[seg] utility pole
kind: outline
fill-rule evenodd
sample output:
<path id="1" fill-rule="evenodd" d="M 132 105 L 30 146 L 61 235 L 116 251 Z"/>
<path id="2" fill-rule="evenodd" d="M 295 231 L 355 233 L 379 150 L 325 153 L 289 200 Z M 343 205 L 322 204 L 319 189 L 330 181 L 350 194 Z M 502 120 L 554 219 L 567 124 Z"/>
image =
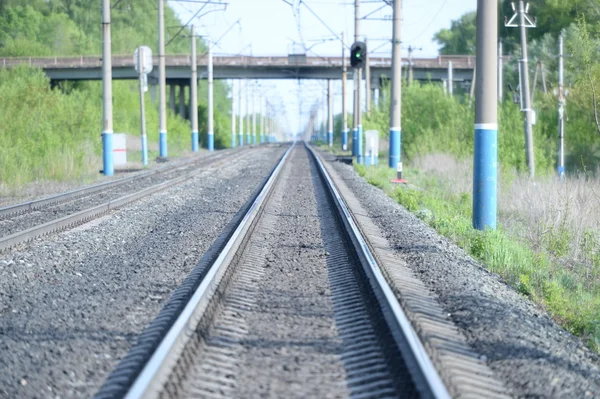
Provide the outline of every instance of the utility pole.
<path id="1" fill-rule="evenodd" d="M 498 79 L 498 103 L 501 104 L 503 100 L 503 45 L 501 40 L 499 40 L 498 45 L 498 65 L 497 69 Z"/>
<path id="2" fill-rule="evenodd" d="M 251 143 L 250 134 L 250 125 L 249 104 L 249 86 L 248 81 L 249 80 L 245 79 L 245 94 L 246 100 L 245 104 L 246 108 L 246 142 L 249 146 Z"/>
<path id="3" fill-rule="evenodd" d="M 260 118 L 260 133 L 259 131 L 260 138 L 259 142 L 262 144 L 264 142 L 265 126 L 265 98 L 261 97 L 261 102 L 260 100 L 261 105 Z"/>
<path id="4" fill-rule="evenodd" d="M 453 97 L 453 66 L 452 61 L 449 61 L 448 64 L 448 92 L 450 97 Z"/>
<path id="5" fill-rule="evenodd" d="M 365 98 L 366 104 L 365 108 L 367 114 L 370 114 L 371 108 L 371 101 L 370 78 L 370 59 L 368 49 L 368 44 L 366 36 L 364 41 L 367 46 L 367 51 L 365 55 L 366 66 L 365 67 Z"/>
<path id="6" fill-rule="evenodd" d="M 558 169 L 557 169 L 560 179 L 563 180 L 565 176 L 565 160 L 564 137 L 564 115 L 566 102 L 564 90 L 564 64 L 563 41 L 563 32 L 561 31 L 559 38 L 559 73 L 558 96 L 558 117 L 559 139 Z"/>
<path id="7" fill-rule="evenodd" d="M 472 222 L 475 230 L 496 229 L 497 199 L 497 136 L 498 132 L 497 103 L 497 50 L 496 46 L 498 33 L 497 18 L 498 11 L 496 2 L 491 2 L 487 0 L 478 0 L 477 14 L 476 75 L 475 136 L 474 147 L 473 208 L 473 215 Z"/>
<path id="8" fill-rule="evenodd" d="M 393 7 L 392 67 L 392 79 L 390 105 L 390 129 L 389 152 L 389 158 L 388 167 L 397 169 L 397 177 L 396 182 L 405 182 L 402 178 L 401 138 L 401 62 L 401 16 L 402 4 L 400 0 L 393 0 Z"/>
<path id="9" fill-rule="evenodd" d="M 110 25 L 111 21 L 110 14 L 110 0 L 103 0 L 102 15 L 102 41 L 103 39 L 102 48 L 103 96 L 103 128 L 102 132 L 103 152 L 103 174 L 106 176 L 112 176 L 114 173 L 113 156 L 113 126 L 112 103 L 112 65 L 111 42 L 111 30 Z"/>
<path id="10" fill-rule="evenodd" d="M 333 147 L 333 92 L 332 94 L 333 83 L 331 79 L 328 79 L 328 120 L 328 143 L 329 147 Z"/>
<path id="11" fill-rule="evenodd" d="M 236 96 L 235 90 L 236 84 L 235 86 L 236 80 L 232 78 L 232 87 L 231 91 L 232 95 L 231 102 L 231 147 L 234 148 L 236 147 L 236 128 L 235 107 L 235 94 Z"/>
<path id="12" fill-rule="evenodd" d="M 525 134 L 526 156 L 530 178 L 535 176 L 534 150 L 532 125 L 535 118 L 535 114 L 531 107 L 529 82 L 527 40 L 526 31 L 527 28 L 534 28 L 536 25 L 527 14 L 528 8 L 528 3 L 526 8 L 523 0 L 519 0 L 518 5 L 518 10 L 509 21 L 505 27 L 519 27 L 521 39 L 521 58 L 520 62 L 521 70 L 521 97 L 522 111 L 524 114 L 524 126 Z M 514 23 L 518 16 L 520 22 Z M 514 2 L 512 4 L 514 11 L 515 9 Z"/>
<path id="13" fill-rule="evenodd" d="M 413 52 L 414 48 L 410 45 L 409 44 L 408 51 L 408 64 L 409 68 L 408 71 L 408 86 L 411 86 L 413 81 L 413 65 L 412 61 L 413 57 Z"/>
<path id="14" fill-rule="evenodd" d="M 357 158 L 358 164 L 363 164 L 362 125 L 362 116 L 361 95 L 362 73 L 362 69 L 358 68 L 355 72 L 356 76 L 356 95 L 355 104 L 356 114 L 355 121 L 356 119 L 357 139 Z M 359 13 L 360 9 L 360 0 L 355 0 L 355 42 L 359 41 L 359 37 L 360 31 L 359 29 L 360 17 Z"/>
<path id="15" fill-rule="evenodd" d="M 167 127 L 166 104 L 166 80 L 165 57 L 165 37 L 164 14 L 164 0 L 158 0 L 159 46 L 158 44 L 159 50 L 159 157 L 167 157 Z"/>
<path id="16" fill-rule="evenodd" d="M 347 71 L 345 55 L 345 37 L 343 31 L 341 35 L 342 41 L 342 150 L 347 152 L 348 146 L 348 136 L 347 113 L 347 101 L 346 97 L 347 75 Z"/>
<path id="17" fill-rule="evenodd" d="M 144 66 L 144 52 L 142 51 L 142 47 L 138 47 L 137 56 L 138 54 L 139 81 L 140 110 L 141 139 L 142 149 L 142 163 L 145 167 L 148 163 L 147 140 L 146 127 L 145 108 L 144 95 L 144 73 L 145 75 Z"/>
<path id="18" fill-rule="evenodd" d="M 195 30 L 195 26 L 191 25 L 191 70 L 190 93 L 190 114 L 192 129 L 192 152 L 198 152 L 198 117 L 197 94 L 197 87 L 198 83 L 197 76 L 197 51 Z M 209 104 L 210 102 L 210 93 L 209 95 Z"/>
<path id="19" fill-rule="evenodd" d="M 214 96 L 213 73 L 213 62 L 212 43 L 210 38 L 207 43 L 208 47 L 208 66 L 207 64 L 208 72 L 208 136 L 208 149 L 210 152 L 214 151 Z M 195 58 L 194 61 L 195 64 Z"/>
<path id="20" fill-rule="evenodd" d="M 252 128 L 252 144 L 256 144 L 256 89 L 257 88 L 253 87 L 252 96 L 252 123 L 253 127 Z"/>
<path id="21" fill-rule="evenodd" d="M 239 126 L 239 133 L 238 131 L 239 146 L 242 147 L 244 143 L 243 142 L 243 125 L 242 104 L 242 81 L 239 81 L 238 100 L 238 104 Z"/>

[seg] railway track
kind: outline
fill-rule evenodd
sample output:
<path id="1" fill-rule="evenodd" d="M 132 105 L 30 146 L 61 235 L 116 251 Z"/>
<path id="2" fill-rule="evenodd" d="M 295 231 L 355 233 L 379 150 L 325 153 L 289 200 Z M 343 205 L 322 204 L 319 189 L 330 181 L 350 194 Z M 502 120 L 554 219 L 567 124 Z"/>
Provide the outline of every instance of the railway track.
<path id="1" fill-rule="evenodd" d="M 176 292 L 161 313 L 140 338 L 138 343 L 113 371 L 97 394 L 96 398 L 265 397 L 424 397 L 447 398 L 449 394 L 381 272 L 367 240 L 362 235 L 344 201 L 317 155 L 309 148 L 297 144 L 287 151 L 236 227 L 221 244 L 211 261 L 197 276 L 197 281 L 181 288 L 190 292 Z"/>
<path id="2" fill-rule="evenodd" d="M 99 184 L 37 200 L 11 206 L 0 209 L 0 251 L 14 246 L 49 233 L 60 231 L 89 221 L 119 207 L 172 186 L 179 184 L 201 173 L 208 167 L 218 165 L 238 157 L 241 149 L 224 152 L 219 152 L 204 157 L 191 159 L 172 165 L 144 172 L 128 177 Z"/>

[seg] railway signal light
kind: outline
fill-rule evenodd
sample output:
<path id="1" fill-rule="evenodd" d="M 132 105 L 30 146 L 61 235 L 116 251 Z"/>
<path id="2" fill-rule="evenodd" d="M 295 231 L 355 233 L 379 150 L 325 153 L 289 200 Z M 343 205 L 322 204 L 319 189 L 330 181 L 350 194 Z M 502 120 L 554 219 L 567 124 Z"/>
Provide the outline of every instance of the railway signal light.
<path id="1" fill-rule="evenodd" d="M 350 61 L 353 68 L 361 69 L 365 67 L 366 63 L 367 48 L 365 42 L 356 41 L 358 42 L 353 43 L 351 47 L 350 56 Z"/>

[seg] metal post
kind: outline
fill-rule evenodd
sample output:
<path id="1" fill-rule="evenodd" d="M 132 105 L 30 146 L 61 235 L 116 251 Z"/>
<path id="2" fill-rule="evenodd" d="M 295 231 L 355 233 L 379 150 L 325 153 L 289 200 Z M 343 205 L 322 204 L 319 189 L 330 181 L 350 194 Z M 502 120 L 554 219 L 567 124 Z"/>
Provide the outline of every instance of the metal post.
<path id="1" fill-rule="evenodd" d="M 252 103 L 252 144 L 256 144 L 256 90 L 254 86 L 253 88 Z"/>
<path id="2" fill-rule="evenodd" d="M 329 147 L 333 147 L 333 92 L 332 87 L 333 89 L 333 83 L 331 79 L 329 79 L 328 82 L 328 141 Z"/>
<path id="3" fill-rule="evenodd" d="M 409 45 L 408 52 L 408 86 L 411 86 L 413 81 L 413 61 L 412 63 L 413 56 L 413 52 L 414 48 L 413 47 Z"/>
<path id="4" fill-rule="evenodd" d="M 198 80 L 197 77 L 197 51 L 195 29 L 194 24 L 191 27 L 191 72 L 192 74 L 190 84 L 190 114 L 192 130 L 192 152 L 198 152 L 198 116 L 197 93 Z"/>
<path id="5" fill-rule="evenodd" d="M 476 86 L 475 131 L 474 154 L 473 205 L 473 227 L 480 230 L 496 228 L 497 198 L 497 136 L 498 132 L 497 117 L 497 50 L 496 46 L 498 33 L 497 24 L 497 15 L 498 11 L 496 2 L 491 2 L 487 0 L 478 0 L 477 17 L 476 70 L 477 68 Z"/>
<path id="6" fill-rule="evenodd" d="M 348 146 L 348 136 L 347 113 L 347 101 L 346 97 L 347 77 L 347 71 L 345 55 L 345 35 L 343 31 L 341 36 L 342 40 L 342 150 L 347 152 Z"/>
<path id="7" fill-rule="evenodd" d="M 138 48 L 138 56 L 139 78 L 139 85 L 140 107 L 140 117 L 141 133 L 142 155 L 142 163 L 145 167 L 148 163 L 147 138 L 146 129 L 145 106 L 144 99 L 144 61 L 143 52 L 139 46 Z"/>
<path id="8" fill-rule="evenodd" d="M 102 28 L 103 26 L 102 36 L 103 44 L 102 49 L 103 53 L 102 60 L 103 84 L 103 127 L 102 132 L 103 154 L 103 175 L 110 176 L 114 175 L 113 154 L 113 127 L 112 104 L 112 65 L 110 17 L 110 0 L 103 0 L 102 17 Z"/>
<path id="9" fill-rule="evenodd" d="M 365 55 L 366 66 L 365 69 L 365 89 L 366 113 L 370 115 L 371 107 L 371 99 L 370 76 L 370 59 L 368 49 L 368 44 L 367 46 L 367 51 Z M 365 44 L 367 44 L 367 39 L 365 36 L 364 42 L 365 40 Z"/>
<path id="10" fill-rule="evenodd" d="M 246 131 L 246 142 L 249 146 L 251 144 L 250 133 L 250 125 L 249 104 L 249 86 L 247 78 L 245 81 L 245 91 L 246 103 L 245 101 L 246 109 L 246 127 L 245 125 Z"/>
<path id="11" fill-rule="evenodd" d="M 261 101 L 260 102 L 261 106 L 260 117 L 260 133 L 259 131 L 260 139 L 259 141 L 261 144 L 264 143 L 265 127 L 265 98 L 261 97 Z"/>
<path id="12" fill-rule="evenodd" d="M 207 147 L 210 152 L 214 151 L 214 113 L 213 74 L 213 62 L 212 43 L 210 38 L 207 43 L 208 47 L 208 63 L 207 67 L 208 71 L 208 117 Z"/>
<path id="13" fill-rule="evenodd" d="M 356 80 L 356 107 L 356 119 L 357 139 L 357 143 L 356 147 L 358 164 L 363 164 L 363 154 L 362 131 L 362 114 L 361 95 L 362 73 L 362 69 L 357 69 L 356 72 L 357 77 Z M 355 41 L 359 41 L 359 35 L 360 31 L 359 28 L 360 16 L 359 12 L 360 8 L 360 0 L 355 0 Z"/>
<path id="14" fill-rule="evenodd" d="M 238 139 L 238 143 L 240 147 L 243 146 L 243 125 L 242 104 L 242 81 L 239 81 L 238 100 L 238 108 L 239 122 Z"/>
<path id="15" fill-rule="evenodd" d="M 185 119 L 185 85 L 180 83 L 179 88 L 179 116 L 183 119 Z"/>
<path id="16" fill-rule="evenodd" d="M 559 36 L 559 74 L 558 97 L 558 117 L 559 139 L 558 169 L 557 167 L 558 174 L 561 180 L 565 178 L 565 159 L 564 136 L 564 114 L 566 102 L 564 91 L 564 65 L 563 42 L 563 32 L 561 32 Z"/>
<path id="17" fill-rule="evenodd" d="M 231 147 L 234 148 L 236 147 L 236 128 L 235 107 L 235 94 L 236 96 L 235 90 L 235 86 L 236 80 L 232 79 L 232 87 L 231 91 L 232 95 L 231 104 Z"/>
<path id="18" fill-rule="evenodd" d="M 166 81 L 165 58 L 165 38 L 164 15 L 164 0 L 158 0 L 159 45 L 159 96 L 159 153 L 160 157 L 167 157 L 167 127 L 166 104 Z"/>
<path id="19" fill-rule="evenodd" d="M 452 61 L 449 61 L 448 64 L 448 92 L 451 98 L 453 95 L 453 68 Z"/>
<path id="20" fill-rule="evenodd" d="M 401 66 L 402 62 L 401 55 L 401 1 L 394 0 L 393 7 L 393 28 L 392 51 L 392 77 L 390 107 L 390 123 L 389 158 L 388 167 L 397 169 L 397 182 L 405 182 L 402 178 L 401 138 Z"/>
<path id="21" fill-rule="evenodd" d="M 526 29 L 531 27 L 535 27 L 535 23 L 530 18 L 527 14 L 523 0 L 519 0 L 518 11 L 505 26 L 510 27 L 520 27 L 521 44 L 520 78 L 522 112 L 524 113 L 524 127 L 525 135 L 526 157 L 529 170 L 529 174 L 532 179 L 535 175 L 534 147 L 533 138 L 532 123 L 535 118 L 535 114 L 531 108 L 531 101 L 529 84 L 528 65 L 528 57 Z M 517 25 L 515 22 L 518 16 L 519 21 Z"/>
<path id="22" fill-rule="evenodd" d="M 498 103 L 501 104 L 503 100 L 503 45 L 501 39 L 498 43 L 498 68 L 497 72 L 498 76 Z"/>

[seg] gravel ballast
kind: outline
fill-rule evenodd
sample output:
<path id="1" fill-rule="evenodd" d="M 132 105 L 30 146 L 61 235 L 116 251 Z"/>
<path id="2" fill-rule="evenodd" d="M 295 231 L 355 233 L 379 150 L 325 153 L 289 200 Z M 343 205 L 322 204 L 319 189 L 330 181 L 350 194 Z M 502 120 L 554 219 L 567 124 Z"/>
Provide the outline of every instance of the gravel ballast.
<path id="1" fill-rule="evenodd" d="M 519 294 L 495 274 L 489 272 L 459 248 L 438 234 L 379 189 L 370 185 L 356 174 L 352 167 L 335 161 L 334 157 L 327 155 L 327 159 L 358 198 L 372 220 L 383 232 L 397 254 L 436 296 L 440 304 L 472 347 L 504 383 L 514 397 L 584 398 L 589 397 L 600 397 L 600 359 L 579 340 L 560 327 L 539 307 Z"/>
<path id="2" fill-rule="evenodd" d="M 238 210 L 251 196 L 268 175 L 285 149 L 278 147 L 250 149 L 234 161 L 217 169 L 210 169 L 186 183 L 137 202 L 103 218 L 63 233 L 36 240 L 31 244 L 14 251 L 0 254 L 0 397 L 34 398 L 39 397 L 88 397 L 94 394 L 109 372 L 136 340 L 137 335 L 157 314 L 174 289 L 179 285 Z"/>

